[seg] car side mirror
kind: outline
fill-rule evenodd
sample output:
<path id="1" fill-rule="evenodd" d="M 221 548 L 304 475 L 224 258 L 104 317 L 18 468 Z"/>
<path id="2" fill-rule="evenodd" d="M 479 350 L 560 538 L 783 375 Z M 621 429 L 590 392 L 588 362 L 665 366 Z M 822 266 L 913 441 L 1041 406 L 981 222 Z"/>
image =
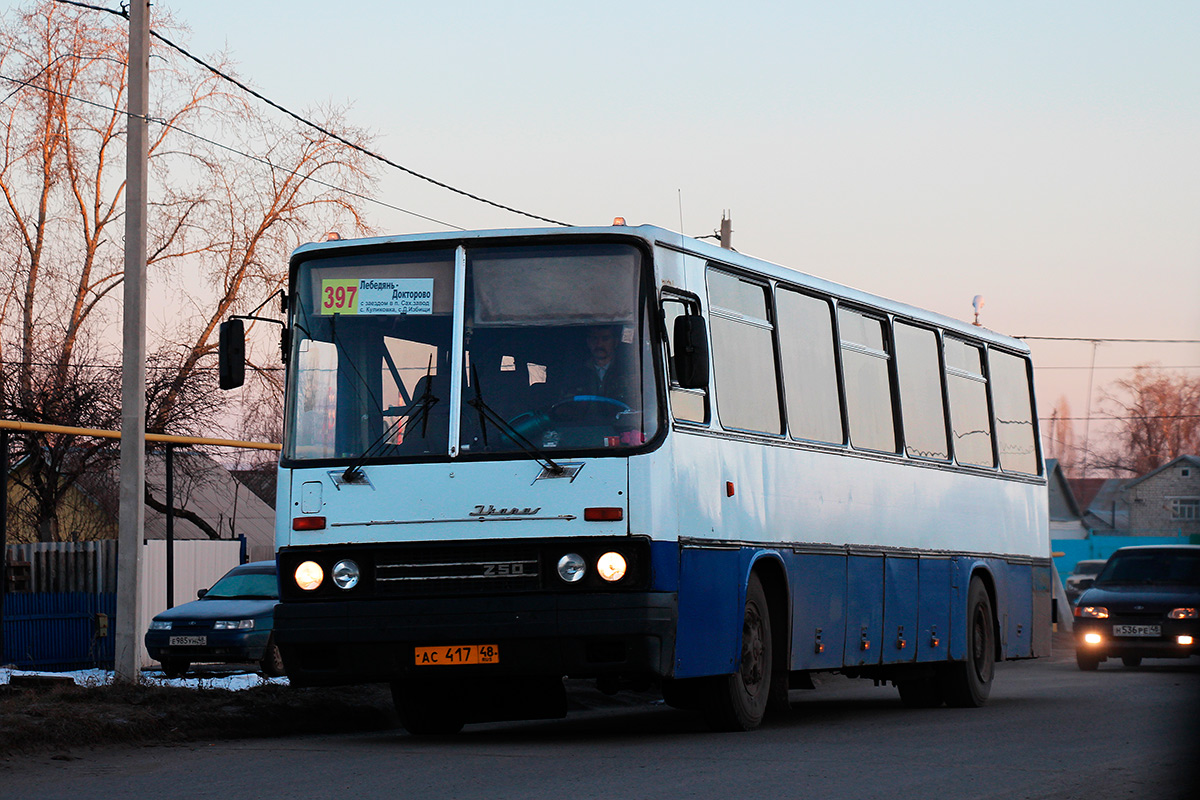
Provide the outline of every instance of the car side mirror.
<path id="1" fill-rule="evenodd" d="M 1080 590 L 1085 590 L 1091 587 L 1094 583 L 1095 579 L 1093 578 L 1083 578 L 1078 581 L 1078 585 Z"/>
<path id="2" fill-rule="evenodd" d="M 203 599 L 209 591 L 206 589 L 199 589 L 197 592 L 197 599 Z"/>
<path id="3" fill-rule="evenodd" d="M 219 329 L 218 356 L 218 368 L 219 386 L 223 391 L 243 386 L 245 377 L 245 337 L 243 320 L 234 318 L 220 324 Z"/>
<path id="4" fill-rule="evenodd" d="M 709 381 L 708 344 L 703 318 L 693 313 L 675 318 L 673 331 L 675 379 L 682 388 L 695 389 L 706 389 Z"/>

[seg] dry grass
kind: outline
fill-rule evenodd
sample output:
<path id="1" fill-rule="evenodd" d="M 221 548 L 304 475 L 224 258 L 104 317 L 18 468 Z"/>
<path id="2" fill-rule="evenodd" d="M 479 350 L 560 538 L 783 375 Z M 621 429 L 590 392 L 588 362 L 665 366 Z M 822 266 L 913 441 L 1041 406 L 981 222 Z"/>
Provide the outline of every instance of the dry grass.
<path id="1" fill-rule="evenodd" d="M 366 686 L 304 689 L 270 684 L 237 691 L 140 685 L 77 686 L 70 684 L 27 689 L 0 684 L 0 757 L 6 754 L 53 753 L 76 747 L 103 744 L 143 744 L 325 733 L 376 731 L 394 728 L 398 725 L 387 686 Z"/>

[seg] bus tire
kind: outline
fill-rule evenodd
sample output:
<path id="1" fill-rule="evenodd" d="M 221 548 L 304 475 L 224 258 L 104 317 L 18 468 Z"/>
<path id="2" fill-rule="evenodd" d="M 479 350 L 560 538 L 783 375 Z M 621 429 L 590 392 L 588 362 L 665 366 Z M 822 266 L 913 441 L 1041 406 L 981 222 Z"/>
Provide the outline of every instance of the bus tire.
<path id="1" fill-rule="evenodd" d="M 772 679 L 772 646 L 769 607 L 759 577 L 752 573 L 747 586 L 738 670 L 732 674 L 713 677 L 710 690 L 703 695 L 702 710 L 710 726 L 717 730 L 736 731 L 748 731 L 760 726 L 767 708 Z"/>
<path id="2" fill-rule="evenodd" d="M 971 579 L 968 592 L 965 660 L 946 665 L 943 686 L 947 704 L 953 707 L 979 707 L 985 704 L 989 696 L 995 668 L 995 624 L 990 598 L 982 580 L 977 576 Z"/>
<path id="3" fill-rule="evenodd" d="M 391 683 L 394 704 L 402 725 L 413 736 L 440 735 L 450 735 L 458 733 L 464 725 L 464 716 L 456 701 L 456 694 L 449 685 L 417 680 L 404 680 Z"/>

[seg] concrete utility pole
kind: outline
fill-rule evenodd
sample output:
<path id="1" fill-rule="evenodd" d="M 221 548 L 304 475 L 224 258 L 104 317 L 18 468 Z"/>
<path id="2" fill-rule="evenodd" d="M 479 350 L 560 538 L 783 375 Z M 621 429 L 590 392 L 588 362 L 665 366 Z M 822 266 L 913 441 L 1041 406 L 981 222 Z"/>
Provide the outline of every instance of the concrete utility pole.
<path id="1" fill-rule="evenodd" d="M 723 213 L 720 227 L 719 238 L 720 247 L 727 249 L 732 249 L 732 241 L 731 243 L 732 233 L 731 220 L 727 211 Z"/>
<path id="2" fill-rule="evenodd" d="M 122 417 L 118 565 L 118 589 L 115 646 L 115 673 L 117 682 L 136 683 L 140 676 L 139 664 L 138 597 L 144 524 L 145 441 L 145 354 L 147 215 L 149 0 L 133 0 L 129 7 L 129 85 L 127 119 L 127 180 L 126 184 L 122 394 Z"/>

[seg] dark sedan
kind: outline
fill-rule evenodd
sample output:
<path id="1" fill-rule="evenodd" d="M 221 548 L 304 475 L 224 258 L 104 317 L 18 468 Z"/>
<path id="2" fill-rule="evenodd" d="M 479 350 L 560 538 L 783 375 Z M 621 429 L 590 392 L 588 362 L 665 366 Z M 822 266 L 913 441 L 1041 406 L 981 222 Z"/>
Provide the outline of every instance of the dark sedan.
<path id="1" fill-rule="evenodd" d="M 255 663 L 264 675 L 275 676 L 284 675 L 283 663 L 272 637 L 274 607 L 278 601 L 278 587 L 275 561 L 262 561 L 241 565 L 231 570 L 206 591 L 198 592 L 199 599 L 162 612 L 154 617 L 145 636 L 145 644 L 151 657 L 159 661 L 167 677 L 182 677 L 193 663 Z"/>
<path id="2" fill-rule="evenodd" d="M 1074 632 L 1077 662 L 1080 669 L 1093 670 L 1109 657 L 1119 657 L 1126 666 L 1138 666 L 1143 658 L 1184 658 L 1200 653 L 1196 643 L 1200 633 L 1200 545 L 1164 545 L 1124 547 L 1113 554 L 1090 588 L 1083 592 L 1074 609 Z"/>

